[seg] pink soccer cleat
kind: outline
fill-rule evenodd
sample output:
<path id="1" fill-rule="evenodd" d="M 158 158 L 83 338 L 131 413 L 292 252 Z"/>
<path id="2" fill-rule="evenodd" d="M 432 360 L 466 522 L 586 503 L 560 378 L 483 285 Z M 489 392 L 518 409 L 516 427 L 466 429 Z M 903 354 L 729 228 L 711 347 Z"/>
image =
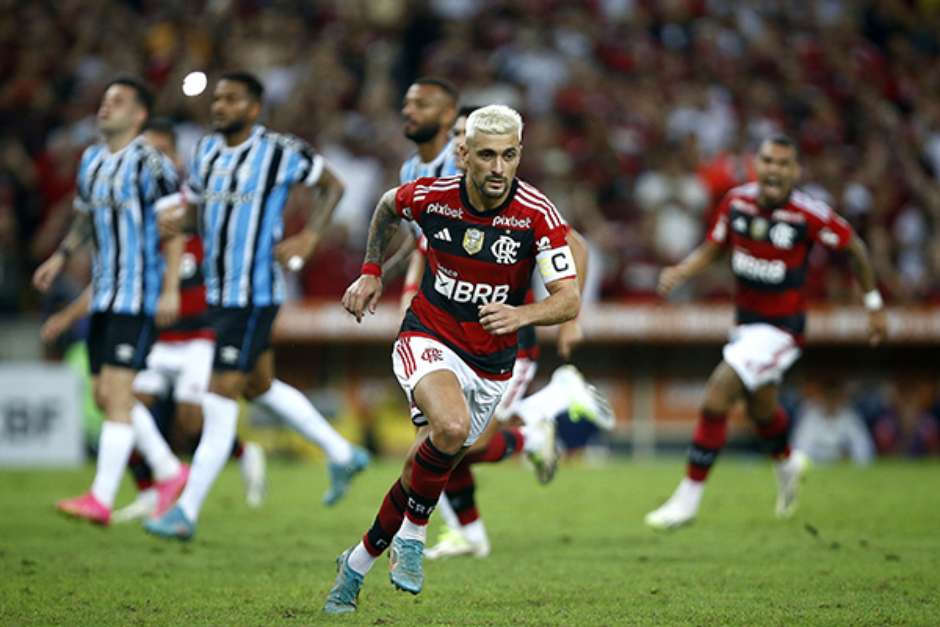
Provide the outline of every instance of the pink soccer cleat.
<path id="1" fill-rule="evenodd" d="M 179 472 L 174 477 L 158 482 L 154 485 L 158 495 L 157 504 L 152 515 L 153 518 L 159 518 L 169 510 L 183 490 L 189 477 L 190 469 L 189 465 L 181 463 Z"/>
<path id="2" fill-rule="evenodd" d="M 62 500 L 56 504 L 56 508 L 67 515 L 79 518 L 83 518 L 99 525 L 106 526 L 110 523 L 111 510 L 100 502 L 91 492 L 89 492 L 81 496 L 70 499 Z"/>

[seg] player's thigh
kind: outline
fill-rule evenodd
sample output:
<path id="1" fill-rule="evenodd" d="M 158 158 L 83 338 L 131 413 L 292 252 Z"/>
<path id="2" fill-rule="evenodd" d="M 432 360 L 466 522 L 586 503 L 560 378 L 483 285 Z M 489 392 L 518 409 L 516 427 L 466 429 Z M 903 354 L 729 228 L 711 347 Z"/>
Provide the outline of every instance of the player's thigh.
<path id="1" fill-rule="evenodd" d="M 211 376 L 214 351 L 214 343 L 205 339 L 198 339 L 187 342 L 185 347 L 180 347 L 183 358 L 176 375 L 173 388 L 174 399 L 178 405 L 186 404 L 199 407 L 208 388 Z"/>
<path id="2" fill-rule="evenodd" d="M 778 403 L 779 391 L 779 384 L 774 383 L 770 383 L 762 386 L 750 394 L 747 400 L 747 409 L 749 418 L 753 421 L 759 423 L 767 423 L 772 419 Z"/>
<path id="3" fill-rule="evenodd" d="M 467 454 L 479 452 L 485 450 L 489 442 L 499 429 L 507 425 L 506 423 L 495 420 L 490 420 L 485 429 L 472 445 L 467 450 Z"/>
<path id="4" fill-rule="evenodd" d="M 452 453 L 459 449 L 470 433 L 470 413 L 461 384 L 455 373 L 447 369 L 440 369 L 428 373 L 417 382 L 413 391 L 414 402 L 426 418 L 430 427 L 432 439 L 441 438 L 440 444 L 454 450 L 444 451 Z"/>
<path id="5" fill-rule="evenodd" d="M 175 429 L 187 436 L 193 437 L 201 433 L 203 421 L 203 416 L 200 404 L 189 402 L 181 402 L 176 404 L 176 412 Z"/>
<path id="6" fill-rule="evenodd" d="M 703 410 L 719 413 L 725 413 L 729 411 L 734 403 L 745 395 L 746 390 L 740 378 L 731 366 L 723 360 L 713 371 L 707 383 L 703 406 Z"/>

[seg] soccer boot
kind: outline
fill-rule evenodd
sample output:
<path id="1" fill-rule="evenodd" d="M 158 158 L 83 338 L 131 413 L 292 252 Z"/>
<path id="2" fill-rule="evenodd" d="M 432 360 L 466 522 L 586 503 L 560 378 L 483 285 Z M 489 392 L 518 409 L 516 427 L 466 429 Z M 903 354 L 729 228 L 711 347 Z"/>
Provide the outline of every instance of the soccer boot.
<path id="1" fill-rule="evenodd" d="M 438 542 L 433 546 L 425 550 L 424 554 L 427 559 L 432 560 L 463 556 L 471 556 L 479 558 L 485 558 L 490 554 L 491 548 L 488 540 L 476 543 L 469 541 L 464 534 L 457 530 L 447 528 L 438 536 Z"/>
<path id="2" fill-rule="evenodd" d="M 156 489 L 152 487 L 147 489 L 140 491 L 134 501 L 128 505 L 114 512 L 111 519 L 112 523 L 123 523 L 152 516 L 156 508 L 158 499 L 158 494 Z"/>
<path id="3" fill-rule="evenodd" d="M 153 513 L 153 517 L 160 517 L 167 512 L 182 492 L 189 477 L 190 467 L 186 464 L 180 464 L 180 468 L 176 475 L 166 480 L 155 483 L 154 488 L 156 489 L 158 498 L 156 506 Z"/>
<path id="4" fill-rule="evenodd" d="M 71 499 L 61 500 L 56 504 L 56 508 L 61 512 L 69 516 L 85 519 L 96 524 L 106 526 L 109 524 L 111 516 L 111 510 L 103 504 L 89 491 L 83 495 Z"/>
<path id="5" fill-rule="evenodd" d="M 348 490 L 352 478 L 366 468 L 370 462 L 369 455 L 363 448 L 353 447 L 353 456 L 349 463 L 343 464 L 329 463 L 330 486 L 323 498 L 323 503 L 328 506 L 333 506 L 341 500 Z"/>
<path id="6" fill-rule="evenodd" d="M 538 450 L 527 452 L 527 457 L 534 467 L 537 479 L 543 485 L 548 483 L 553 479 L 559 465 L 559 454 L 556 436 L 557 432 L 554 420 L 542 420 L 525 428 L 530 429 L 537 429 L 543 432 L 542 437 L 542 445 Z"/>
<path id="7" fill-rule="evenodd" d="M 392 541 L 389 551 L 389 576 L 391 582 L 397 589 L 416 594 L 422 591 L 424 579 L 422 559 L 423 555 L 424 543 L 414 539 L 402 539 L 395 535 Z"/>
<path id="8" fill-rule="evenodd" d="M 798 503 L 798 497 L 800 485 L 810 465 L 810 460 L 802 451 L 794 450 L 787 459 L 776 463 L 775 467 L 778 489 L 775 511 L 777 518 L 789 518 L 795 513 Z"/>
<path id="9" fill-rule="evenodd" d="M 609 431 L 614 427 L 615 417 L 608 400 L 595 386 L 588 384 L 578 369 L 571 365 L 565 365 L 556 369 L 552 375 L 551 384 L 557 385 L 569 394 L 569 415 L 573 423 L 585 419 L 594 423 L 601 429 Z"/>
<path id="10" fill-rule="evenodd" d="M 645 524 L 652 528 L 660 530 L 677 528 L 692 522 L 696 516 L 699 508 L 703 486 L 701 482 L 697 482 L 684 478 L 672 496 L 659 508 L 647 514 L 644 519 Z"/>
<path id="11" fill-rule="evenodd" d="M 186 517 L 179 505 L 175 505 L 160 518 L 153 518 L 149 519 L 145 522 L 144 527 L 147 532 L 160 537 L 171 539 L 175 538 L 184 541 L 189 541 L 193 536 L 196 529 L 195 524 Z"/>
<path id="12" fill-rule="evenodd" d="M 349 548 L 336 558 L 337 572 L 336 582 L 328 594 L 323 610 L 329 614 L 338 614 L 356 612 L 358 603 L 358 597 L 364 580 L 363 576 L 351 569 L 348 564 L 348 558 L 353 548 Z"/>

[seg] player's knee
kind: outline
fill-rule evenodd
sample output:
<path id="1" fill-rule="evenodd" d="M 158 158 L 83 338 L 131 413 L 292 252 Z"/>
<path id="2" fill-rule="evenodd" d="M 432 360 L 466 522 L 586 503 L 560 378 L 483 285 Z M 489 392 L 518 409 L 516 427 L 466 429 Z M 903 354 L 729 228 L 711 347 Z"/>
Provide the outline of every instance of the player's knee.
<path id="1" fill-rule="evenodd" d="M 453 453 L 460 450 L 470 433 L 470 427 L 469 420 L 459 416 L 449 416 L 441 420 L 437 421 L 437 424 L 432 426 L 432 442 L 445 453 Z"/>

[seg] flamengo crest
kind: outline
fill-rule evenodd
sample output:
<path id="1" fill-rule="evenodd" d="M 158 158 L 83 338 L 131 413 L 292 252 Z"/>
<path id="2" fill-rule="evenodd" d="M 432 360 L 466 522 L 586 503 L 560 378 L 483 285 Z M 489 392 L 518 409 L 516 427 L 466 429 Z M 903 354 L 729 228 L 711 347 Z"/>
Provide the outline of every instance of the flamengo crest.
<path id="1" fill-rule="evenodd" d="M 516 255 L 521 243 L 506 235 L 501 235 L 494 243 L 491 247 L 491 251 L 498 264 L 511 264 L 516 262 Z"/>

